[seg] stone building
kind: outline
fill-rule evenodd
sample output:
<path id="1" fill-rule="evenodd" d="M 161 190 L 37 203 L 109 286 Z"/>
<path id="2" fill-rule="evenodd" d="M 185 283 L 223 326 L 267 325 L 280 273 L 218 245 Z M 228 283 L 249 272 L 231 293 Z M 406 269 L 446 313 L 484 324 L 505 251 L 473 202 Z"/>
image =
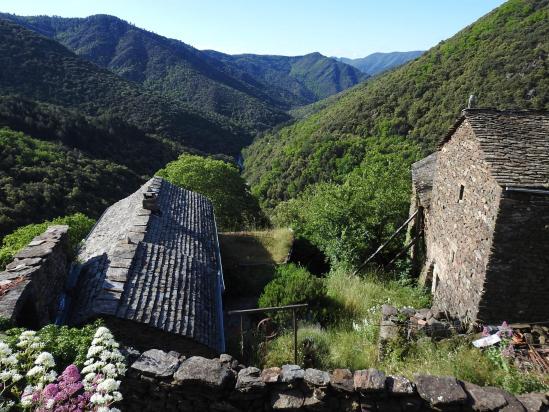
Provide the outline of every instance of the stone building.
<path id="1" fill-rule="evenodd" d="M 549 317 L 549 112 L 498 111 L 489 109 L 467 109 L 441 143 L 439 152 L 413 165 L 413 205 L 422 207 L 415 230 L 424 229 L 425 261 L 421 277 L 422 282 L 430 284 L 434 298 L 434 306 L 454 316 L 486 322 L 517 321 L 546 321 Z"/>
<path id="2" fill-rule="evenodd" d="M 204 196 L 180 188 L 156 176 L 148 182 L 138 191 L 108 208 L 99 220 L 85 241 L 78 254 L 79 268 L 72 275 L 78 278 L 67 318 L 69 324 L 79 324 L 102 317 L 120 341 L 138 348 L 156 346 L 169 350 L 176 350 L 184 354 L 201 354 L 208 356 L 225 351 L 222 305 L 223 278 L 213 206 Z"/>

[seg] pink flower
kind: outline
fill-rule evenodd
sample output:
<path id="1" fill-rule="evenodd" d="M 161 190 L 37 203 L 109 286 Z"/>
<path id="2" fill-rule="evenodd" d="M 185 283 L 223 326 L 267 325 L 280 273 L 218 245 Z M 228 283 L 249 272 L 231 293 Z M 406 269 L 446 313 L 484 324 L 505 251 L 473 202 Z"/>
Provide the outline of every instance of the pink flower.
<path id="1" fill-rule="evenodd" d="M 59 391 L 58 385 L 56 384 L 48 384 L 44 389 L 42 392 L 42 397 L 43 395 L 46 399 L 50 399 L 55 397 Z"/>

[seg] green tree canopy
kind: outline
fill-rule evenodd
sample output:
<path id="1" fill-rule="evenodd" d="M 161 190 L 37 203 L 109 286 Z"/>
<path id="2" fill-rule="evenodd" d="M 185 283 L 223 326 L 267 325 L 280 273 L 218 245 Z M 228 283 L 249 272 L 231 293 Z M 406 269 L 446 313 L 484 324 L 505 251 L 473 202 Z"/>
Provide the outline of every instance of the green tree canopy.
<path id="1" fill-rule="evenodd" d="M 371 149 L 361 164 L 348 174 L 343 183 L 323 182 L 310 186 L 296 198 L 279 204 L 274 212 L 275 223 L 292 226 L 298 236 L 304 237 L 320 249 L 329 259 L 331 264 L 356 265 L 394 232 L 406 218 L 409 206 L 410 186 L 410 165 L 419 155 L 419 149 L 411 143 L 405 144 L 398 150 L 388 151 L 381 146 Z M 395 240 L 393 248 L 399 248 L 399 242 Z M 389 247 L 388 254 L 396 252 Z"/>
<path id="2" fill-rule="evenodd" d="M 165 178 L 172 183 L 184 188 L 204 195 L 210 199 L 214 206 L 218 225 L 221 230 L 240 230 L 262 225 L 266 222 L 257 202 L 248 189 L 236 166 L 221 160 L 193 155 L 184 154 L 174 161 L 169 163 L 156 174 Z"/>

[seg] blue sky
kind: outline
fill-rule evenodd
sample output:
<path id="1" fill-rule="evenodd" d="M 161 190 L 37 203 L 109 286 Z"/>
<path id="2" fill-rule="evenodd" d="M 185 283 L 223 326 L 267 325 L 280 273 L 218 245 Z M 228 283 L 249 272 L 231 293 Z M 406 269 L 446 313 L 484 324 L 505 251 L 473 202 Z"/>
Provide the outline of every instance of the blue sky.
<path id="1" fill-rule="evenodd" d="M 501 0 L 267 0 L 47 0 L 0 0 L 0 11 L 24 15 L 35 15 L 40 14 L 79 17 L 102 13 L 115 15 L 136 25 L 168 37 L 179 39 L 200 49 L 213 49 L 228 53 L 245 53 L 299 55 L 317 51 L 329 56 L 362 57 L 376 51 L 386 52 L 426 49 L 451 36 L 505 1 Z"/>

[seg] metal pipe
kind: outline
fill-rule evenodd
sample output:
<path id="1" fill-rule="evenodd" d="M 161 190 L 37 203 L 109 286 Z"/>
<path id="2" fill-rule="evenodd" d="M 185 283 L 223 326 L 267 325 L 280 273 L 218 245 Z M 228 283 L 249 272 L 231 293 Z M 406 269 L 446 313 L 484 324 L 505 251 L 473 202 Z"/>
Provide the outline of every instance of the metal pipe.
<path id="1" fill-rule="evenodd" d="M 294 340 L 294 364 L 298 365 L 297 364 L 297 328 L 296 313 L 296 309 L 292 309 L 293 315 L 293 320 Z"/>

